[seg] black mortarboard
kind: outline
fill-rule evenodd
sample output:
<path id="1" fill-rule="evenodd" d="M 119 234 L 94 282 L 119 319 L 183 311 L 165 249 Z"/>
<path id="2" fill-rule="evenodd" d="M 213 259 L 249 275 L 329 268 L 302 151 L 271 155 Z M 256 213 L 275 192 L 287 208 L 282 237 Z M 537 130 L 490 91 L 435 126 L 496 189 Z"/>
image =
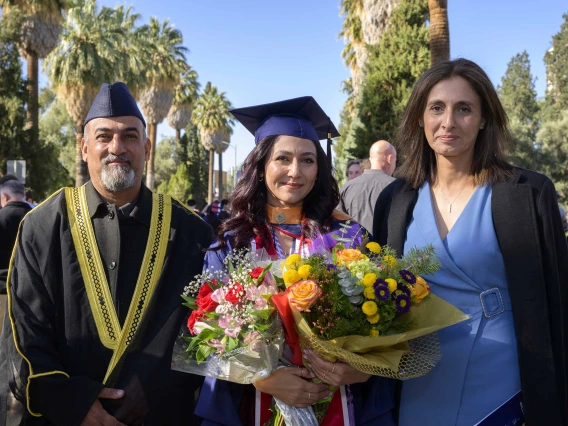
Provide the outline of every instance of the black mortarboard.
<path id="1" fill-rule="evenodd" d="M 134 116 L 140 119 L 146 128 L 146 124 L 142 114 L 139 109 L 135 100 L 125 83 L 121 82 L 116 82 L 111 84 L 103 83 L 85 119 L 84 126 L 91 120 L 97 118 L 127 116 Z"/>
<path id="2" fill-rule="evenodd" d="M 255 144 L 268 136 L 281 135 L 286 135 L 318 141 L 326 138 L 328 142 L 327 151 L 328 159 L 331 166 L 331 138 L 340 136 L 331 120 L 317 103 L 312 96 L 301 97 L 267 104 L 235 109 L 229 112 L 248 130 L 255 135 Z"/>

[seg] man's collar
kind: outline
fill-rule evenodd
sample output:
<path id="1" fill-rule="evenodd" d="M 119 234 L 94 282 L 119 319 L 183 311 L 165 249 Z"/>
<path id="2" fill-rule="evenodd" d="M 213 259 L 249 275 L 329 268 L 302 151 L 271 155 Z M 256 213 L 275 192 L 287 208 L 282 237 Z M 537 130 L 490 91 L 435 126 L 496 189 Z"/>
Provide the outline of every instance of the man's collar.
<path id="1" fill-rule="evenodd" d="M 152 199 L 152 192 L 142 183 L 140 192 L 136 200 L 131 201 L 135 205 L 129 216 L 141 222 L 149 227 L 151 221 Z M 89 214 L 92 219 L 99 210 L 99 208 L 103 208 L 107 209 L 107 201 L 97 192 L 92 183 L 92 181 L 88 181 L 85 188 Z"/>
<path id="2" fill-rule="evenodd" d="M 384 171 L 380 169 L 365 169 L 363 173 L 364 174 L 383 174 L 387 175 L 388 174 Z"/>

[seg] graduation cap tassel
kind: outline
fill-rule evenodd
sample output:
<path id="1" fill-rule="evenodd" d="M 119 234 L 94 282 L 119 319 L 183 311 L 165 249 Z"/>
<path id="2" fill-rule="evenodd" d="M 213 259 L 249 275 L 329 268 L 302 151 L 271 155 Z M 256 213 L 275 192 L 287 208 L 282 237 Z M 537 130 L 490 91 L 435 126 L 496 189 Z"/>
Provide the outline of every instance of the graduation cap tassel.
<path id="1" fill-rule="evenodd" d="M 327 153 L 328 163 L 331 170 L 332 168 L 332 143 L 331 134 L 332 133 L 328 132 L 327 139 Z"/>

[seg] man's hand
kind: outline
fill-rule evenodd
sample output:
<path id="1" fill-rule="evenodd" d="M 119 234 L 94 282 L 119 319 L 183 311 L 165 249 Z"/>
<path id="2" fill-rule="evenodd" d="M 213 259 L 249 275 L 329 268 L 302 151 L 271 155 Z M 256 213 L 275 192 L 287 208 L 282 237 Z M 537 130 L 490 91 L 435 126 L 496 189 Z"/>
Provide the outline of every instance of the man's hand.
<path id="1" fill-rule="evenodd" d="M 107 399 L 121 399 L 124 395 L 124 391 L 110 388 L 103 388 L 99 394 L 98 399 L 94 402 L 86 416 L 82 421 L 81 426 L 127 426 L 117 420 L 106 411 L 99 400 L 100 398 Z"/>

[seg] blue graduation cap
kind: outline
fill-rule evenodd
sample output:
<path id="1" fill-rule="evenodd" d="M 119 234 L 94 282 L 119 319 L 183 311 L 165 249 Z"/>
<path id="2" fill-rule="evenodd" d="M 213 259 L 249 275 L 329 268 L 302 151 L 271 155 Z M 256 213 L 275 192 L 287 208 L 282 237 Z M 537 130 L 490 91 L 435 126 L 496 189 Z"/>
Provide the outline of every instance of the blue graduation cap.
<path id="1" fill-rule="evenodd" d="M 308 139 L 316 142 L 323 139 L 327 139 L 327 152 L 328 160 L 331 167 L 331 138 L 340 136 L 335 126 L 312 96 L 307 96 L 266 104 L 230 110 L 231 114 L 248 130 L 255 136 L 255 144 L 269 136 L 285 135 Z"/>
<path id="2" fill-rule="evenodd" d="M 93 119 L 100 118 L 126 116 L 134 116 L 140 119 L 146 128 L 146 124 L 142 114 L 139 109 L 135 100 L 125 83 L 121 82 L 116 82 L 111 84 L 103 83 L 84 121 L 84 126 Z"/>

